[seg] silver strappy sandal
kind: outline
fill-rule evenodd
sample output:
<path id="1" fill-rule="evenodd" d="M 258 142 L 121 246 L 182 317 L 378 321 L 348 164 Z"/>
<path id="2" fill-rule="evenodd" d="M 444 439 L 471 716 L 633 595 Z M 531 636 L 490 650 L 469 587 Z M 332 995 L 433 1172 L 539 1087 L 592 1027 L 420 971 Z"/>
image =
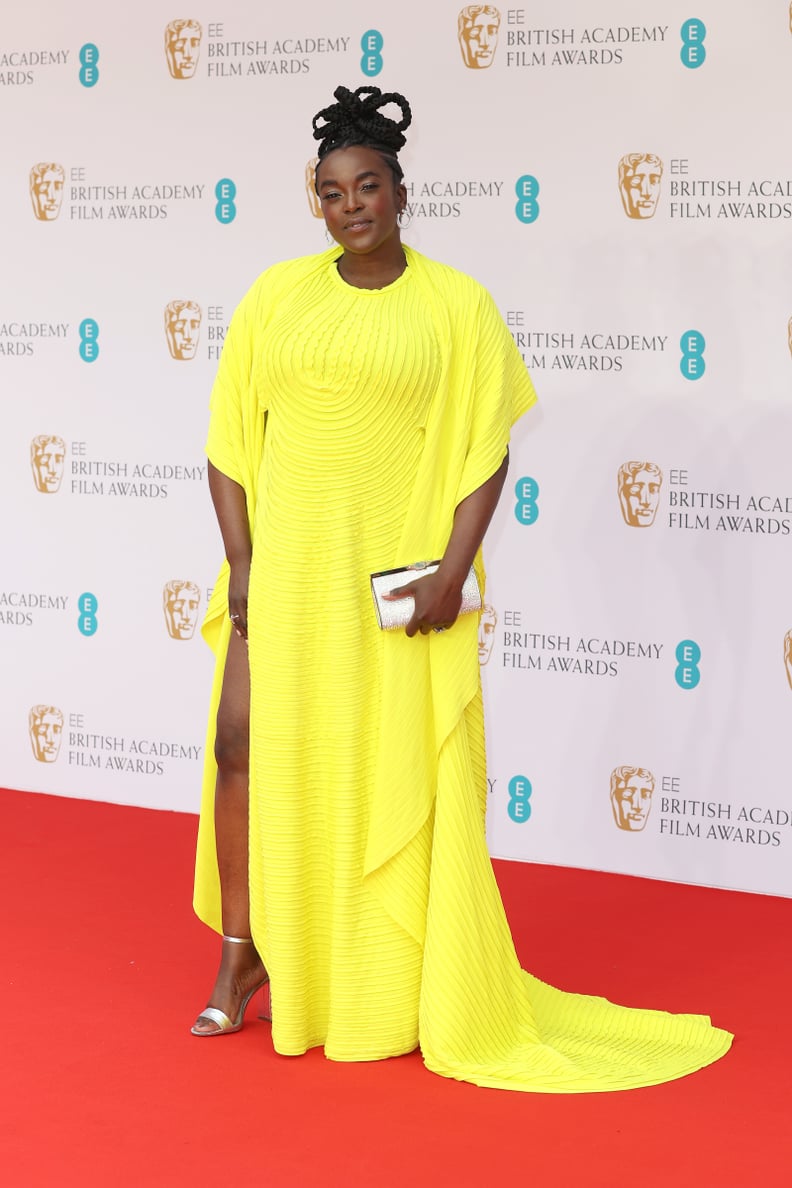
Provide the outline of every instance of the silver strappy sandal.
<path id="1" fill-rule="evenodd" d="M 203 1010 L 190 1030 L 192 1034 L 202 1038 L 232 1034 L 240 1030 L 243 1026 L 245 1010 L 252 997 L 260 990 L 264 989 L 270 983 L 268 974 L 251 989 L 242 1000 L 236 1019 L 232 1020 L 226 1013 L 217 1008 L 210 1005 Z M 235 944 L 253 944 L 252 938 L 245 938 L 233 937 L 223 935 L 222 940 Z M 208 1021 L 216 1025 L 216 1030 L 207 1031 L 197 1030 L 198 1026 L 203 1021 Z M 266 1013 L 263 1007 L 258 1017 L 265 1021 L 271 1021 L 271 1013 Z"/>

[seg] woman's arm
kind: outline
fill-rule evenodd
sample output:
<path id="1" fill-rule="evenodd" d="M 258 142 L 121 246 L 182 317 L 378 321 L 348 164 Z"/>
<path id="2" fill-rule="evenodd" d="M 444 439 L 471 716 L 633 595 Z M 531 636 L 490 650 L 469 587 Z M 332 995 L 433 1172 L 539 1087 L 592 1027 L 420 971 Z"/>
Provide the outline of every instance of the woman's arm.
<path id="1" fill-rule="evenodd" d="M 457 506 L 450 538 L 438 570 L 434 573 L 411 582 L 393 591 L 390 597 L 412 596 L 415 600 L 415 611 L 406 628 L 406 634 L 411 637 L 419 631 L 423 634 L 436 627 L 447 628 L 454 623 L 459 613 L 462 599 L 462 587 L 497 506 L 505 481 L 508 469 L 508 450 L 502 464 L 496 472 Z"/>
<path id="2" fill-rule="evenodd" d="M 208 467 L 209 487 L 230 568 L 229 593 L 229 613 L 237 634 L 247 639 L 247 605 L 250 565 L 252 554 L 252 546 L 245 491 L 240 485 L 217 469 L 209 462 Z"/>

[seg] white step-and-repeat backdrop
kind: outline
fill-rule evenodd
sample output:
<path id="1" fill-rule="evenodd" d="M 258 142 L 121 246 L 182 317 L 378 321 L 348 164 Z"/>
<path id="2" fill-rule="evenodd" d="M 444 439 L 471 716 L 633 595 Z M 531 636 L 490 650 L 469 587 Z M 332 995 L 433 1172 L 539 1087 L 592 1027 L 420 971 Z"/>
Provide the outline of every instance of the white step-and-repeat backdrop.
<path id="1" fill-rule="evenodd" d="M 542 403 L 515 432 L 509 486 L 490 534 L 488 595 L 479 637 L 490 737 L 490 843 L 496 855 L 792 896 L 792 784 L 787 773 L 792 705 L 792 156 L 789 145 L 792 20 L 788 0 L 732 5 L 710 0 L 537 0 L 526 6 L 298 1 L 284 4 L 141 1 L 122 12 L 99 0 L 45 1 L 5 15 L 0 50 L 4 177 L 0 198 L 4 242 L 0 318 L 3 438 L 0 594 L 2 785 L 190 812 L 197 809 L 211 659 L 198 630 L 222 551 L 207 492 L 203 451 L 209 389 L 233 307 L 265 265 L 327 246 L 310 194 L 311 118 L 339 84 L 404 91 L 415 115 L 403 161 L 409 182 L 412 246 L 474 275 L 491 289 L 533 375 Z"/>

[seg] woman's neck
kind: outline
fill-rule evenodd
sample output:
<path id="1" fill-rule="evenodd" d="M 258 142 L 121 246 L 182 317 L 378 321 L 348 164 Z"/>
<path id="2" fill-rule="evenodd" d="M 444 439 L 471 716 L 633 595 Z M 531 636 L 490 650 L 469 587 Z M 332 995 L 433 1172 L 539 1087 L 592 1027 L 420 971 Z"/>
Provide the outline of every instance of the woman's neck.
<path id="1" fill-rule="evenodd" d="M 339 273 L 344 281 L 354 287 L 366 289 L 377 289 L 386 287 L 401 276 L 407 265 L 406 255 L 400 242 L 385 256 L 380 256 L 376 253 L 366 254 L 344 253 L 336 262 Z"/>

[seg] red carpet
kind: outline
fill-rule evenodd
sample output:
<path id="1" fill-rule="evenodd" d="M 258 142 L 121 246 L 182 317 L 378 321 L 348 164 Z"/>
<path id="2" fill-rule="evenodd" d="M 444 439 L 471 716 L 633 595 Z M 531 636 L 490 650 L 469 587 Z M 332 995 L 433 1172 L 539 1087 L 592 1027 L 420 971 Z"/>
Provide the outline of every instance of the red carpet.
<path id="1" fill-rule="evenodd" d="M 792 1181 L 792 1045 L 789 1002 L 792 983 L 792 901 L 547 867 L 495 863 L 522 963 L 547 981 L 635 1005 L 707 1013 L 738 1036 L 725 1060 L 682 1081 L 629 1093 L 559 1097 L 484 1090 L 428 1074 L 417 1055 L 369 1065 L 333 1065 L 316 1051 L 297 1059 L 274 1055 L 268 1028 L 250 1009 L 243 1033 L 212 1042 L 193 1039 L 188 1030 L 213 981 L 216 945 L 192 915 L 190 906 L 195 817 L 2 791 L 3 817 L 3 1051 L 0 1111 L 0 1175 L 7 1188 L 255 1185 L 335 1188 L 526 1183 L 534 1188 L 743 1188 L 788 1188 Z"/>

